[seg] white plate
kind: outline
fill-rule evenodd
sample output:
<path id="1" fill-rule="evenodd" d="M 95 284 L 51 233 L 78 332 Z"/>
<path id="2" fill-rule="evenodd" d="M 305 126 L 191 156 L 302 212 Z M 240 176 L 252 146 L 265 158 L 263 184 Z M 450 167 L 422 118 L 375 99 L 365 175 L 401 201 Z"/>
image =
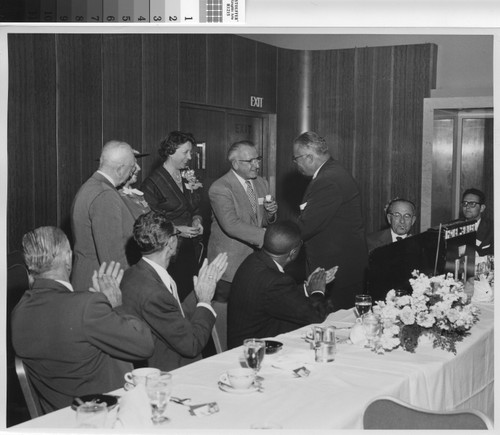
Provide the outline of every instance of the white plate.
<path id="1" fill-rule="evenodd" d="M 258 391 L 257 385 L 253 384 L 247 389 L 236 389 L 221 381 L 218 382 L 219 389 L 223 390 L 222 391 L 234 394 L 248 394 L 256 392 L 257 391 Z"/>

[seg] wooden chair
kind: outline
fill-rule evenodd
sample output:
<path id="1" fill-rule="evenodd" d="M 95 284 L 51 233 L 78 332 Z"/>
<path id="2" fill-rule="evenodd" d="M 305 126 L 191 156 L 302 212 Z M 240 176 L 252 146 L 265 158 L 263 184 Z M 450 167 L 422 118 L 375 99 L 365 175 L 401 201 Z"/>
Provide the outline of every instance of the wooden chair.
<path id="1" fill-rule="evenodd" d="M 23 362 L 18 356 L 15 356 L 15 365 L 16 371 L 21 387 L 28 409 L 31 418 L 34 418 L 43 415 L 43 413 L 40 402 L 38 396 L 29 379 Z"/>
<path id="2" fill-rule="evenodd" d="M 365 409 L 363 417 L 363 423 L 364 429 L 395 429 L 402 430 L 441 429 L 493 429 L 493 426 L 489 418 L 481 412 L 474 410 L 432 411 L 418 408 L 392 397 L 386 396 L 381 396 L 371 401 Z"/>

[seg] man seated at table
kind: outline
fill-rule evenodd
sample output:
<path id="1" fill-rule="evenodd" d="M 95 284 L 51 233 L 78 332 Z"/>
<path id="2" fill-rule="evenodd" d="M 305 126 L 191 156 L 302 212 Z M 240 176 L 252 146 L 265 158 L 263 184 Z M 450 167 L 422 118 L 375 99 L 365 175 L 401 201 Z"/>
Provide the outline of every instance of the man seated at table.
<path id="1" fill-rule="evenodd" d="M 209 265 L 206 259 L 200 270 L 198 276 L 194 278 L 194 291 L 189 294 L 181 304 L 178 297 L 176 284 L 167 271 L 168 265 L 178 251 L 178 232 L 162 212 L 151 211 L 138 218 L 134 225 L 133 236 L 142 254 L 141 260 L 125 272 L 121 285 L 124 310 L 141 318 L 151 327 L 154 338 L 154 352 L 147 362 L 149 366 L 169 371 L 200 359 L 200 354 L 207 343 L 216 319 L 216 315 L 211 304 L 217 282 L 227 267 L 227 253 L 220 253 Z"/>
<path id="2" fill-rule="evenodd" d="M 250 254 L 239 267 L 233 280 L 228 303 L 228 347 L 233 348 L 242 344 L 244 339 L 270 337 L 293 330 L 310 323 L 321 323 L 333 309 L 329 300 L 324 297 L 326 284 L 334 279 L 337 266 L 327 271 L 319 268 L 312 272 L 304 284 L 297 284 L 291 275 L 284 272 L 284 267 L 296 258 L 302 245 L 299 227 L 294 222 L 284 221 L 270 225 L 265 234 L 262 250 Z"/>
<path id="3" fill-rule="evenodd" d="M 386 205 L 385 209 L 387 222 L 389 223 L 390 227 L 367 235 L 367 241 L 368 251 L 370 252 L 379 247 L 402 240 L 411 235 L 411 230 L 416 220 L 416 208 L 413 202 L 402 198 L 395 198 Z"/>
<path id="4" fill-rule="evenodd" d="M 141 360 L 150 356 L 153 350 L 153 342 L 150 330 L 144 323 L 135 317 L 121 313 L 116 309 L 121 303 L 119 284 L 123 272 L 118 263 L 111 262 L 107 268 L 105 262 L 94 274 L 92 291 L 75 291 L 69 282 L 72 268 L 72 254 L 69 242 L 63 230 L 48 226 L 38 228 L 25 234 L 22 241 L 25 262 L 34 281 L 14 309 L 12 316 L 12 338 L 15 352 L 23 361 L 31 381 L 39 395 L 43 411 L 48 412 L 70 405 L 75 396 L 97 393 L 105 393 L 123 386 L 125 373 L 132 369 L 131 360 Z"/>
<path id="5" fill-rule="evenodd" d="M 492 221 L 483 215 L 486 209 L 486 196 L 481 190 L 474 188 L 469 188 L 463 192 L 461 205 L 463 215 L 466 221 L 476 220 L 476 251 L 478 256 L 493 255 L 494 253 L 494 226 Z"/>

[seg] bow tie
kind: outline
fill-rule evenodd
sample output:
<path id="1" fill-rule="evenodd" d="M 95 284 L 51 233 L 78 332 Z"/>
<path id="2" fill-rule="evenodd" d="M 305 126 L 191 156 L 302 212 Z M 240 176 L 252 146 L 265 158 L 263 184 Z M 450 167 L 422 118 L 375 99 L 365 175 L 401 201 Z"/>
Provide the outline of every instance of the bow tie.
<path id="1" fill-rule="evenodd" d="M 133 188 L 123 187 L 122 190 L 124 194 L 129 195 L 135 194 L 140 196 L 144 195 L 143 192 L 137 189 Z"/>

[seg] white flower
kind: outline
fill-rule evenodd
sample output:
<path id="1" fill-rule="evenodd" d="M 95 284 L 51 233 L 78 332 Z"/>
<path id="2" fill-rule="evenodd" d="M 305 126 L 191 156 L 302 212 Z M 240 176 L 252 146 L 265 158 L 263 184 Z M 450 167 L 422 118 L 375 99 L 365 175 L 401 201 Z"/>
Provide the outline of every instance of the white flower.
<path id="1" fill-rule="evenodd" d="M 400 312 L 399 316 L 402 322 L 406 325 L 410 325 L 414 324 L 415 320 L 415 313 L 411 307 L 407 305 L 403 307 L 403 308 Z"/>
<path id="2" fill-rule="evenodd" d="M 435 318 L 429 313 L 421 312 L 423 313 L 418 313 L 416 316 L 416 320 L 417 324 L 425 328 L 429 328 L 433 326 L 435 322 Z"/>

